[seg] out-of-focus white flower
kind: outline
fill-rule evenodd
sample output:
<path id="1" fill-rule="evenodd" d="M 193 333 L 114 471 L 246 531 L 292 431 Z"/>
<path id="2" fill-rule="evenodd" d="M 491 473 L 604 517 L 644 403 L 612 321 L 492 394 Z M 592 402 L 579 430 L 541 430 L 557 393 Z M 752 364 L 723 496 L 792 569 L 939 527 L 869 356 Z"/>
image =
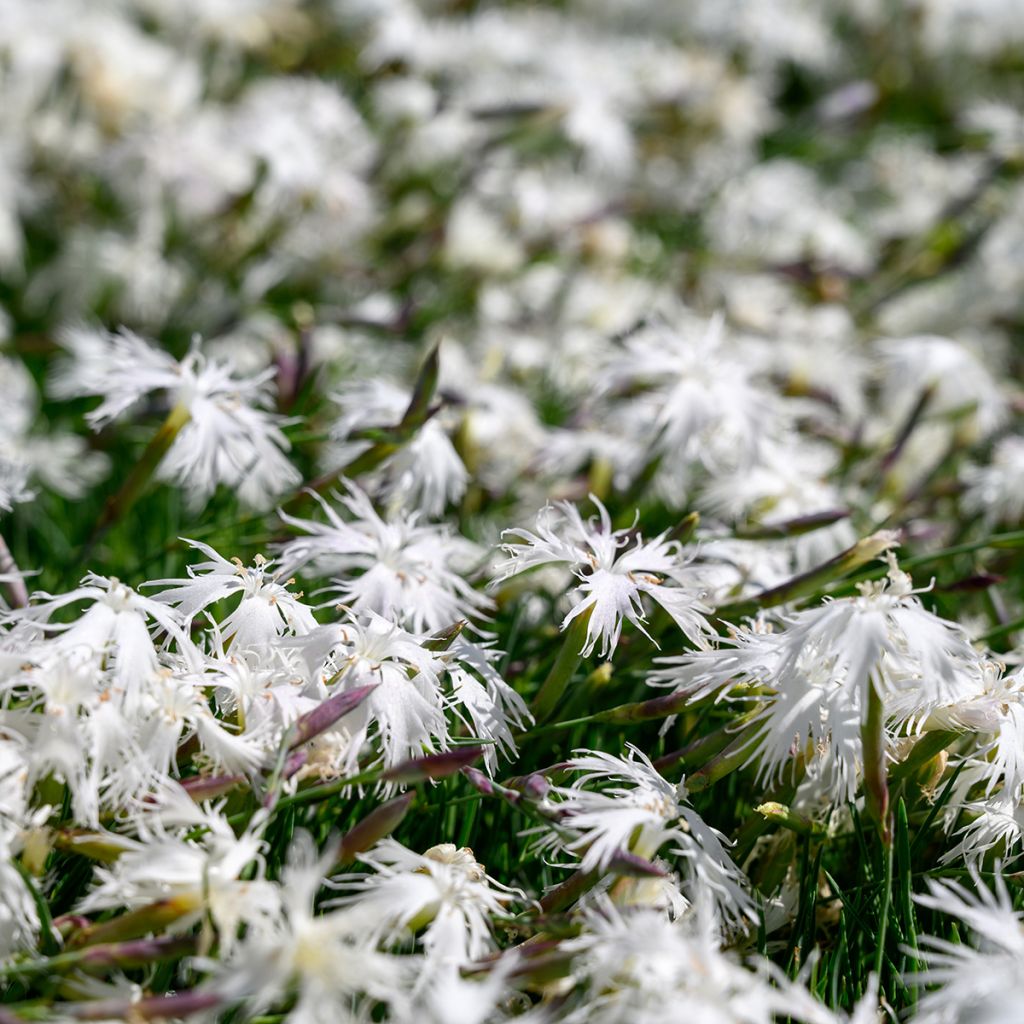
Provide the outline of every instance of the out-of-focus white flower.
<path id="1" fill-rule="evenodd" d="M 681 471 L 691 464 L 703 465 L 713 471 L 746 467 L 757 458 L 761 443 L 779 432 L 788 419 L 776 395 L 758 384 L 750 374 L 749 362 L 725 335 L 720 315 L 706 323 L 693 316 L 682 318 L 678 327 L 656 321 L 631 334 L 624 342 L 620 353 L 610 359 L 603 374 L 602 387 L 610 393 L 627 392 L 630 415 L 646 425 L 651 456 L 661 454 L 665 471 Z"/>
<path id="2" fill-rule="evenodd" d="M 582 934 L 561 944 L 563 949 L 574 955 L 573 979 L 586 990 L 586 998 L 563 1019 L 570 1024 L 616 1024 L 627 1021 L 661 1024 L 682 1019 L 730 1024 L 766 1024 L 795 1012 L 795 1001 L 791 993 L 792 983 L 772 984 L 768 975 L 747 969 L 722 949 L 713 915 L 701 908 L 673 922 L 660 911 L 638 907 L 624 912 L 605 901 L 584 912 Z"/>
<path id="3" fill-rule="evenodd" d="M 827 194 L 808 166 L 791 160 L 776 159 L 759 164 L 743 175 L 727 182 L 708 216 L 708 228 L 714 247 L 729 255 L 751 257 L 776 265 L 794 264 L 807 260 L 826 268 L 835 268 L 854 273 L 863 273 L 869 269 L 873 258 L 869 242 L 838 212 L 836 196 Z"/>
<path id="4" fill-rule="evenodd" d="M 80 96 L 102 127 L 110 132 L 122 132 L 140 122 L 170 119 L 187 112 L 199 99 L 202 87 L 199 66 L 181 51 L 166 45 L 114 12 L 85 11 L 67 40 L 67 56 Z"/>
<path id="5" fill-rule="evenodd" d="M 881 358 L 882 404 L 888 421 L 899 428 L 925 389 L 932 391 L 925 412 L 929 416 L 963 415 L 979 436 L 986 437 L 1004 423 L 1008 413 L 1007 401 L 998 382 L 982 361 L 963 344 L 953 339 L 928 335 L 878 341 L 877 346 Z"/>
<path id="6" fill-rule="evenodd" d="M 391 503 L 421 511 L 428 516 L 440 516 L 449 502 L 458 500 L 464 494 L 468 478 L 467 470 L 438 417 L 434 416 L 420 427 L 413 438 L 385 461 L 382 467 L 370 476 L 371 482 L 381 485 Z M 409 392 L 383 379 L 353 382 L 333 397 L 343 412 L 331 431 L 339 444 L 332 457 L 335 464 L 345 464 L 370 447 L 370 442 L 350 438 L 364 428 L 390 427 L 399 423 L 409 404 Z"/>
<path id="7" fill-rule="evenodd" d="M 691 642 L 704 648 L 710 628 L 704 616 L 711 610 L 702 603 L 703 593 L 695 584 L 695 577 L 683 557 L 680 545 L 663 534 L 647 542 L 631 529 L 613 530 L 608 512 L 598 498 L 591 496 L 600 518 L 584 521 L 576 508 L 566 501 L 544 507 L 537 516 L 537 533 L 520 528 L 505 531 L 504 537 L 521 538 L 519 543 L 507 542 L 503 545 L 510 557 L 496 566 L 495 584 L 519 573 L 548 564 L 564 564 L 579 581 L 579 599 L 563 621 L 563 630 L 579 615 L 589 612 L 586 640 L 581 653 L 588 657 L 600 640 L 602 657 L 608 656 L 617 645 L 624 619 L 642 631 L 646 615 L 641 596 L 645 594 L 664 608 Z"/>
<path id="8" fill-rule="evenodd" d="M 962 475 L 966 488 L 963 498 L 963 506 L 966 511 L 981 515 L 986 524 L 990 527 L 998 523 L 1017 526 L 1024 518 L 1024 437 L 1013 435 L 1001 439 L 996 443 L 989 464 L 967 466 Z"/>
<path id="9" fill-rule="evenodd" d="M 285 634 L 303 636 L 317 626 L 312 610 L 278 580 L 273 564 L 257 554 L 251 567 L 246 567 L 237 559 L 228 562 L 210 546 L 197 541 L 186 542 L 207 556 L 208 560 L 188 567 L 189 578 L 156 580 L 146 586 L 169 588 L 156 593 L 153 600 L 161 604 L 174 606 L 184 623 L 190 624 L 198 613 L 219 601 L 237 596 L 241 599 L 219 624 L 224 640 L 232 640 L 236 649 L 244 651 L 268 647 Z"/>
<path id="10" fill-rule="evenodd" d="M 0 512 L 9 512 L 15 505 L 33 500 L 35 494 L 28 486 L 30 468 L 26 463 L 12 459 L 0 454 Z"/>
<path id="11" fill-rule="evenodd" d="M 927 878 L 928 895 L 915 895 L 914 900 L 931 911 L 953 916 L 970 930 L 971 940 L 954 942 L 933 936 L 918 936 L 919 957 L 926 963 L 924 969 L 911 975 L 908 980 L 917 985 L 938 986 L 923 993 L 918 1004 L 915 1019 L 924 1024 L 966 1024 L 970 1020 L 989 1024 L 1009 1024 L 1017 1018 L 1024 993 L 1024 926 L 1001 874 L 996 873 L 994 892 L 987 887 L 977 872 L 972 870 L 971 875 L 976 892 L 972 893 L 959 882 Z"/>
<path id="12" fill-rule="evenodd" d="M 410 934 L 422 933 L 420 940 L 430 969 L 465 965 L 493 950 L 491 917 L 504 913 L 506 905 L 521 894 L 494 881 L 476 860 L 471 850 L 444 843 L 419 854 L 388 838 L 360 858 L 375 871 L 349 886 L 353 891 L 339 901 L 383 942 L 393 943 Z"/>
<path id="13" fill-rule="evenodd" d="M 282 513 L 282 520 L 308 535 L 282 545 L 280 560 L 286 573 L 308 567 L 335 575 L 331 590 L 356 612 L 371 611 L 405 624 L 415 632 L 443 630 L 461 620 L 473 620 L 492 606 L 485 596 L 474 590 L 456 570 L 479 562 L 483 554 L 469 540 L 454 536 L 447 527 L 420 523 L 418 514 L 396 511 L 386 521 L 379 516 L 365 492 L 352 482 L 345 481 L 347 493 L 336 496 L 352 518 L 346 522 L 327 502 L 317 496 L 328 523 L 297 519 Z"/>
<path id="14" fill-rule="evenodd" d="M 538 845 L 540 849 L 562 845 L 568 852 L 581 855 L 581 868 L 585 871 L 605 869 L 620 850 L 651 860 L 668 843 L 675 843 L 670 852 L 682 859 L 687 880 L 684 891 L 691 901 L 706 897 L 713 903 L 721 919 L 734 925 L 754 917 L 754 906 L 744 887 L 742 874 L 729 858 L 720 833 L 709 826 L 686 801 L 685 782 L 674 785 L 660 775 L 646 755 L 630 744 L 627 757 L 618 757 L 599 751 L 579 751 L 566 764 L 567 769 L 581 774 L 570 787 L 553 787 L 549 797 L 560 831 L 544 833 Z M 579 835 L 568 842 L 559 836 L 563 828 Z"/>
<path id="15" fill-rule="evenodd" d="M 810 444 L 797 435 L 784 435 L 776 441 L 770 440 L 761 445 L 756 463 L 733 471 L 714 475 L 703 484 L 695 501 L 699 509 L 729 520 L 745 517 L 757 524 L 767 527 L 819 513 L 840 512 L 845 508 L 842 496 L 828 478 L 835 467 L 835 453 L 825 447 Z M 848 519 L 839 518 L 837 522 L 784 540 L 781 545 L 793 552 L 793 572 L 802 572 L 820 564 L 856 542 L 856 534 Z"/>
<path id="16" fill-rule="evenodd" d="M 8 484 L 0 483 L 0 494 L 5 490 L 12 500 L 28 500 L 32 492 L 18 485 L 18 478 L 23 475 L 67 497 L 77 498 L 106 471 L 109 463 L 103 454 L 89 451 L 86 439 L 71 433 L 50 429 L 43 432 L 39 430 L 41 419 L 36 385 L 24 364 L 11 358 L 0 358 L 0 375 L 5 387 L 5 404 L 0 413 L 0 477 L 7 476 Z M 4 498 L 0 495 L 0 508 L 5 506 Z"/>
<path id="17" fill-rule="evenodd" d="M 269 383 L 275 371 L 271 368 L 247 380 L 236 378 L 230 365 L 206 359 L 195 346 L 181 362 L 127 330 L 115 333 L 77 329 L 65 331 L 61 339 L 74 358 L 56 369 L 52 382 L 53 393 L 61 397 L 100 394 L 105 400 L 86 417 L 96 429 L 118 417 L 151 392 L 165 392 L 169 404 L 188 414 L 159 468 L 160 476 L 180 482 L 194 506 L 203 505 L 220 483 L 235 488 L 243 502 L 254 507 L 267 507 L 275 496 L 295 486 L 301 478 L 284 453 L 291 447 L 280 428 L 280 418 L 262 408 L 270 403 Z"/>
<path id="18" fill-rule="evenodd" d="M 216 989 L 230 999 L 243 999 L 252 1013 L 278 1002 L 286 992 L 297 988 L 298 1000 L 288 1015 L 290 1021 L 306 1024 L 356 1023 L 367 1020 L 359 997 L 393 1004 L 394 1011 L 404 1008 L 411 961 L 376 951 L 376 933 L 365 927 L 359 915 L 347 910 L 328 912 L 314 908 L 315 897 L 337 860 L 337 847 L 332 843 L 319 857 L 308 833 L 299 831 L 293 839 L 280 884 L 272 889 L 271 913 L 248 932 L 231 954 L 217 965 Z"/>

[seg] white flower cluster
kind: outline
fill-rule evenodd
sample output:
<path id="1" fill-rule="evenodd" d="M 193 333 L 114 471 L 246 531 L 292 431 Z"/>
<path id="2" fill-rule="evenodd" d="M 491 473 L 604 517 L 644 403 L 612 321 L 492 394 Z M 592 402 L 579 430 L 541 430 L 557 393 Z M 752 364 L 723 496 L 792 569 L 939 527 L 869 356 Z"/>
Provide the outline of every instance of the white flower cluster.
<path id="1" fill-rule="evenodd" d="M 1024 941 L 1019 890 L 1024 841 L 1024 134 L 1018 70 L 1024 23 L 1021 0 L 570 0 L 528 4 L 446 0 L 0 0 L 0 1022 L 227 1020 L 265 1024 L 676 1024 L 866 1024 L 897 1013 L 921 1024 L 1005 1024 L 1024 998 Z"/>

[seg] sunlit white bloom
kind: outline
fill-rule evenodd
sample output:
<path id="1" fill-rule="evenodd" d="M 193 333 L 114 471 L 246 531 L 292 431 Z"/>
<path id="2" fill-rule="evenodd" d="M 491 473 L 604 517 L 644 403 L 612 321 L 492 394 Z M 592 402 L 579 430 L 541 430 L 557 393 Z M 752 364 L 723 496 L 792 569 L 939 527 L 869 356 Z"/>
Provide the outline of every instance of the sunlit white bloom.
<path id="1" fill-rule="evenodd" d="M 573 979 L 587 991 L 587 998 L 564 1018 L 570 1024 L 617 1024 L 624 1021 L 664 1024 L 677 1020 L 712 1021 L 724 1024 L 767 1024 L 794 1012 L 794 1002 L 789 993 L 790 984 L 772 985 L 766 974 L 747 969 L 723 949 L 713 916 L 702 907 L 674 922 L 660 911 L 642 908 L 623 911 L 604 901 L 583 913 L 581 935 L 562 943 L 562 949 L 574 955 Z"/>
<path id="2" fill-rule="evenodd" d="M 968 756 L 968 764 L 961 773 L 956 789 L 963 792 L 980 783 L 984 784 L 986 796 L 991 796 L 998 786 L 1005 799 L 1020 800 L 1024 795 L 1024 670 L 1003 674 L 1001 665 L 995 662 L 982 663 L 975 690 L 965 694 L 961 700 L 933 711 L 925 724 L 927 728 L 935 728 L 975 734 L 976 746 Z"/>
<path id="3" fill-rule="evenodd" d="M 178 614 L 159 601 L 142 596 L 116 578 L 107 578 L 90 573 L 85 576 L 80 587 L 61 595 L 33 594 L 32 604 L 19 615 L 39 625 L 44 632 L 57 634 L 49 648 L 55 653 L 86 652 L 110 671 L 116 697 L 131 709 L 138 709 L 140 695 L 146 693 L 150 681 L 160 669 L 159 652 L 150 630 L 163 632 L 168 640 L 174 640 L 184 649 L 189 643 Z M 74 623 L 52 622 L 53 615 L 66 607 L 88 601 L 89 606 Z"/>
<path id="4" fill-rule="evenodd" d="M 236 597 L 240 598 L 233 608 L 218 624 L 224 641 L 231 640 L 236 648 L 243 651 L 267 646 L 283 635 L 304 635 L 317 626 L 312 609 L 300 601 L 301 595 L 292 593 L 285 584 L 279 582 L 273 564 L 258 554 L 247 568 L 237 559 L 228 562 L 210 546 L 197 541 L 186 541 L 209 559 L 188 568 L 188 578 L 158 580 L 146 585 L 165 588 L 154 596 L 153 601 L 174 607 L 184 623 L 190 624 L 198 613 L 220 601 Z"/>
<path id="5" fill-rule="evenodd" d="M 317 911 L 314 902 L 318 891 L 337 861 L 337 846 L 331 843 L 320 857 L 307 832 L 297 832 L 289 849 L 288 861 L 279 885 L 272 889 L 272 911 L 250 931 L 229 957 L 217 964 L 216 989 L 229 998 L 241 998 L 255 1014 L 278 1002 L 285 993 L 295 988 L 299 996 L 287 1019 L 295 1024 L 329 1024 L 366 1021 L 360 999 L 391 1003 L 396 1010 L 403 1008 L 411 961 L 376 951 L 374 933 L 364 927 L 359 915 L 346 910 L 330 912 Z"/>
<path id="6" fill-rule="evenodd" d="M 866 717 L 870 689 L 882 695 L 891 722 L 913 729 L 920 727 L 931 711 L 977 693 L 983 669 L 980 659 L 959 627 L 925 610 L 912 588 L 912 582 L 890 555 L 887 581 L 860 585 L 860 594 L 780 617 L 786 628 L 777 632 L 760 627 L 738 628 L 717 650 L 661 659 L 669 667 L 654 674 L 651 682 L 692 688 L 695 699 L 715 692 L 753 703 L 756 738 L 752 758 L 760 761 L 762 778 L 777 778 L 801 751 L 815 752 L 828 762 L 836 800 L 851 799 L 858 783 L 861 754 L 860 728 Z M 762 689 L 757 697 L 743 693 L 746 686 Z"/>
<path id="7" fill-rule="evenodd" d="M 186 928 L 208 913 L 218 929 L 221 944 L 229 951 L 237 939 L 238 928 L 244 924 L 256 926 L 276 908 L 273 888 L 262 876 L 263 839 L 252 826 L 237 836 L 222 815 L 195 807 L 186 795 L 170 799 L 166 823 L 158 806 L 134 817 L 139 838 L 114 837 L 124 852 L 108 867 L 98 865 L 95 871 L 96 885 L 78 905 L 82 913 L 118 907 L 139 908 L 161 900 L 173 901 L 180 913 L 172 928 Z M 197 839 L 181 838 L 172 831 L 171 826 L 199 826 Z M 246 867 L 256 864 L 255 878 L 243 879 Z M 163 791 L 174 792 L 169 783 Z"/>
<path id="8" fill-rule="evenodd" d="M 126 714 L 129 701 L 111 698 L 111 681 L 100 669 L 93 654 L 77 649 L 48 653 L 36 645 L 32 661 L 27 661 L 0 683 L 0 695 L 13 697 L 23 708 L 5 715 L 4 726 L 22 738 L 32 755 L 26 760 L 27 780 L 33 785 L 49 776 L 67 784 L 76 820 L 91 824 L 98 823 L 101 808 L 116 809 L 154 783 L 158 773 L 138 743 L 139 716 Z M 131 707 L 137 712 L 146 689 L 132 685 Z"/>
<path id="9" fill-rule="evenodd" d="M 460 574 L 478 564 L 482 553 L 467 539 L 453 535 L 447 527 L 423 524 L 417 513 L 395 512 L 386 520 L 379 516 L 366 493 L 355 484 L 346 481 L 347 493 L 336 496 L 351 517 L 344 520 L 330 504 L 317 497 L 328 522 L 298 519 L 281 512 L 283 521 L 306 534 L 282 546 L 280 558 L 285 573 L 309 568 L 335 576 L 331 591 L 355 611 L 371 611 L 407 625 L 413 632 L 442 630 L 461 620 L 472 620 L 491 607 L 486 597 L 473 589 Z"/>
<path id="10" fill-rule="evenodd" d="M 354 738 L 349 750 L 353 758 L 371 729 L 375 728 L 382 745 L 385 764 L 391 766 L 403 760 L 448 748 L 449 730 L 445 715 L 447 701 L 440 684 L 444 665 L 437 654 L 422 647 L 425 636 L 412 634 L 374 612 L 359 618 L 351 617 L 345 622 L 320 626 L 294 641 L 312 677 L 338 681 L 335 685 L 347 690 L 376 683 L 368 699 L 342 720 Z"/>
<path id="11" fill-rule="evenodd" d="M 704 648 L 710 628 L 705 617 L 710 610 L 702 601 L 703 593 L 695 584 L 695 577 L 683 556 L 680 544 L 663 534 L 647 542 L 633 529 L 612 530 L 610 515 L 598 498 L 591 496 L 600 518 L 584 521 L 577 509 L 567 501 L 547 506 L 538 513 L 536 532 L 520 528 L 506 531 L 504 536 L 513 539 L 503 545 L 510 558 L 496 566 L 495 584 L 524 571 L 545 565 L 564 564 L 579 581 L 576 604 L 562 622 L 563 630 L 580 615 L 589 614 L 586 640 L 580 653 L 588 657 L 600 641 L 600 655 L 607 658 L 617 646 L 624 619 L 643 631 L 646 618 L 642 595 L 647 595 L 668 613 L 691 643 Z"/>
<path id="12" fill-rule="evenodd" d="M 952 811 L 959 810 L 966 821 L 952 838 L 957 841 L 941 857 L 943 863 L 963 863 L 978 864 L 988 854 L 995 850 L 997 855 L 1012 856 L 1024 843 L 1024 806 L 1013 795 L 1003 792 L 973 800 L 960 800 L 954 791 L 955 806 L 950 810 L 950 817 L 957 820 Z M 963 787 L 970 781 L 984 781 L 990 773 L 984 761 L 970 760 L 962 775 Z"/>
<path id="13" fill-rule="evenodd" d="M 753 903 L 745 890 L 742 874 L 729 858 L 722 835 L 708 825 L 687 802 L 685 781 L 673 785 L 657 771 L 647 756 L 630 744 L 626 758 L 597 751 L 579 751 L 565 764 L 568 770 L 580 774 L 570 787 L 553 787 L 549 795 L 560 831 L 545 833 L 539 843 L 540 849 L 563 845 L 568 852 L 579 855 L 582 870 L 606 869 L 618 852 L 626 851 L 649 860 L 671 843 L 669 853 L 680 858 L 687 880 L 684 891 L 691 901 L 706 898 L 712 902 L 722 919 L 735 925 L 754 915 Z M 567 841 L 560 838 L 563 828 L 578 836 Z"/>
<path id="14" fill-rule="evenodd" d="M 60 397 L 100 394 L 105 400 L 86 417 L 96 429 L 119 417 L 152 391 L 164 393 L 169 405 L 180 412 L 182 421 L 158 473 L 183 485 L 193 506 L 203 505 L 220 483 L 234 488 L 246 505 L 265 507 L 279 494 L 298 484 L 301 477 L 285 456 L 290 446 L 280 427 L 281 418 L 265 410 L 271 400 L 269 385 L 274 372 L 272 368 L 250 378 L 238 378 L 230 365 L 205 358 L 196 346 L 180 362 L 129 331 L 114 333 L 71 328 L 63 333 L 62 342 L 74 356 L 53 375 L 52 391 Z"/>
<path id="15" fill-rule="evenodd" d="M 969 928 L 971 939 L 954 942 L 934 936 L 918 936 L 919 957 L 926 963 L 924 969 L 910 976 L 910 981 L 919 985 L 938 986 L 922 993 L 915 1016 L 922 1024 L 967 1024 L 973 1022 L 1008 1024 L 1017 1019 L 1024 994 L 1024 926 L 1001 874 L 996 874 L 994 892 L 988 888 L 977 872 L 972 872 L 975 893 L 956 881 L 927 878 L 928 894 L 914 896 L 916 902 L 934 912 L 950 915 Z"/>
<path id="16" fill-rule="evenodd" d="M 351 885 L 353 891 L 340 901 L 383 942 L 396 942 L 411 933 L 418 936 L 431 969 L 446 965 L 464 965 L 489 953 L 494 947 L 491 918 L 505 913 L 507 904 L 521 894 L 492 880 L 468 848 L 459 849 L 449 843 L 434 846 L 421 855 L 388 838 L 360 858 L 375 871 Z"/>

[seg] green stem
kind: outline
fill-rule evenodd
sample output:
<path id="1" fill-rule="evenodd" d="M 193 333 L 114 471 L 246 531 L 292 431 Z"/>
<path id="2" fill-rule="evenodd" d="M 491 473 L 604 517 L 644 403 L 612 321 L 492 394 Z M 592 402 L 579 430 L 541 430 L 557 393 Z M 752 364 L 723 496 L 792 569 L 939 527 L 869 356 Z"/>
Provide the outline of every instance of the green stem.
<path id="1" fill-rule="evenodd" d="M 142 456 L 133 468 L 115 496 L 109 500 L 89 540 L 90 549 L 113 524 L 122 518 L 135 503 L 180 432 L 190 418 L 190 409 L 185 405 L 179 402 L 172 409 L 165 420 L 147 446 Z"/>
<path id="2" fill-rule="evenodd" d="M 883 844 L 888 848 L 891 844 L 892 837 L 889 810 L 889 797 L 886 764 L 886 747 L 884 702 L 873 683 L 869 681 L 866 716 L 861 729 L 864 766 L 865 794 L 867 809 L 879 826 Z"/>
<path id="3" fill-rule="evenodd" d="M 573 619 L 565 633 L 562 647 L 549 673 L 533 701 L 531 710 L 538 725 L 551 715 L 558 705 L 574 673 L 582 660 L 581 651 L 586 642 L 587 632 L 593 608 L 593 605 Z"/>
<path id="4" fill-rule="evenodd" d="M 824 586 L 873 560 L 898 543 L 897 535 L 890 531 L 881 531 L 860 540 L 856 544 L 820 565 L 777 586 L 748 599 L 721 606 L 715 611 L 716 619 L 732 621 L 753 615 L 759 610 L 813 595 Z"/>
<path id="5" fill-rule="evenodd" d="M 875 956 L 874 970 L 880 981 L 882 968 L 885 961 L 885 948 L 892 889 L 894 858 L 894 844 L 890 840 L 885 842 L 885 873 L 880 911 L 880 918 Z"/>

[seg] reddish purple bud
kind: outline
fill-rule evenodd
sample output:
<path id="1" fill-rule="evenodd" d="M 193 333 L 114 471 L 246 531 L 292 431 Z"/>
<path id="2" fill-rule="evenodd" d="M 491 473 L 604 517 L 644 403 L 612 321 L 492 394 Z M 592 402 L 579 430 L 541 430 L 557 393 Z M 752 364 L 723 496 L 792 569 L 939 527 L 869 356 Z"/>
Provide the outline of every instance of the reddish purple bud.
<path id="1" fill-rule="evenodd" d="M 308 759 L 308 753 L 304 750 L 296 750 L 287 756 L 282 772 L 283 779 L 289 779 L 305 765 Z"/>
<path id="2" fill-rule="evenodd" d="M 401 823 L 415 798 L 415 791 L 410 791 L 377 807 L 348 831 L 342 839 L 338 864 L 346 864 L 356 859 L 357 855 L 363 852 L 388 835 Z"/>
<path id="3" fill-rule="evenodd" d="M 193 953 L 196 948 L 196 939 L 190 936 L 176 937 L 146 938 L 90 947 L 82 951 L 80 966 L 86 970 L 104 970 L 113 968 L 128 969 L 140 967 L 163 960 L 176 959 Z"/>
<path id="4" fill-rule="evenodd" d="M 545 798 L 551 787 L 549 781 L 542 775 L 535 773 L 525 778 L 522 788 L 524 795 L 533 800 L 541 800 Z"/>
<path id="5" fill-rule="evenodd" d="M 76 914 L 64 914 L 53 919 L 53 925 L 63 939 L 67 939 L 73 933 L 91 925 L 90 919 L 82 915 Z"/>
<path id="6" fill-rule="evenodd" d="M 350 691 L 335 694 L 310 711 L 301 716 L 295 723 L 293 736 L 288 749 L 293 749 L 309 741 L 335 724 L 339 720 L 359 706 L 379 684 L 370 684 Z"/>
<path id="7" fill-rule="evenodd" d="M 181 786 L 196 803 L 217 798 L 226 794 L 246 779 L 241 775 L 236 774 L 232 775 L 206 776 L 192 777 L 181 781 Z"/>
<path id="8" fill-rule="evenodd" d="M 223 1002 L 223 996 L 210 992 L 186 991 L 167 995 L 150 996 L 136 1001 L 125 999 L 96 1000 L 78 1004 L 54 1004 L 65 1013 L 76 1020 L 97 1021 L 120 1018 L 135 1020 L 165 1020 L 183 1017 L 215 1008 Z"/>
<path id="9" fill-rule="evenodd" d="M 485 796 L 491 797 L 496 795 L 497 791 L 492 781 L 480 770 L 470 766 L 462 768 L 462 773 L 476 790 Z"/>
<path id="10" fill-rule="evenodd" d="M 659 866 L 648 860 L 623 849 L 614 852 L 608 869 L 616 874 L 632 877 L 655 877 L 662 878 L 667 876 L 667 872 Z"/>
<path id="11" fill-rule="evenodd" d="M 481 746 L 457 748 L 453 750 L 406 761 L 384 772 L 382 776 L 383 780 L 405 784 L 412 784 L 430 780 L 440 779 L 456 773 L 481 757 L 484 751 Z"/>

